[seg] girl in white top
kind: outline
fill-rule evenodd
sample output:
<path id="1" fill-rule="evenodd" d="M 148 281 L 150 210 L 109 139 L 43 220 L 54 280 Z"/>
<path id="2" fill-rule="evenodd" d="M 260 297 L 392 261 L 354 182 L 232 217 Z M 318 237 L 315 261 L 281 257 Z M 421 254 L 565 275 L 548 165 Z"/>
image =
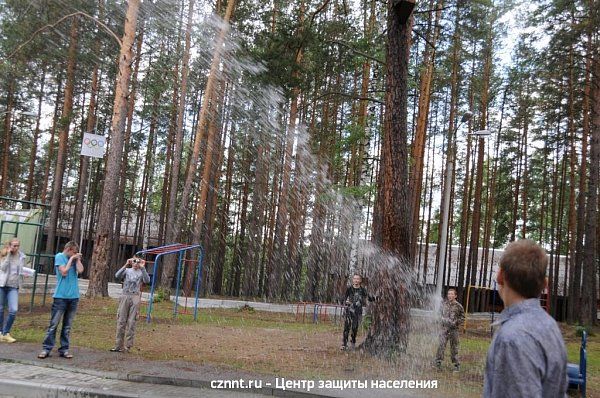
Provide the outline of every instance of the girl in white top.
<path id="1" fill-rule="evenodd" d="M 0 342 L 12 343 L 16 341 L 10 334 L 10 331 L 15 319 L 18 308 L 18 290 L 20 286 L 21 277 L 26 260 L 26 256 L 19 250 L 20 246 L 20 242 L 17 238 L 13 238 L 6 243 L 0 251 L 0 330 L 1 328 Z M 5 324 L 4 322 L 4 311 L 6 307 L 8 310 L 8 316 Z"/>

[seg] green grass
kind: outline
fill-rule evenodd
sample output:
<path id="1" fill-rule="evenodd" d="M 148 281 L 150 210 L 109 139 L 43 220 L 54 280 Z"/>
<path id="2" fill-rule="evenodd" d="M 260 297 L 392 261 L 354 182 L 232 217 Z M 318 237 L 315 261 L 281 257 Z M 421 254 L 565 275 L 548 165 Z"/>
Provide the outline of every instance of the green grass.
<path id="1" fill-rule="evenodd" d="M 437 378 L 442 388 L 438 392 L 449 396 L 472 397 L 481 395 L 485 360 L 490 341 L 488 322 L 473 323 L 466 335 L 461 333 L 459 354 L 462 362 L 462 372 L 453 375 L 449 368 L 441 372 L 433 372 L 429 364 L 438 342 L 414 332 L 408 350 L 413 352 L 394 366 L 366 355 L 340 353 L 338 349 L 341 337 L 341 326 L 328 323 L 313 324 L 296 321 L 294 314 L 283 314 L 233 309 L 199 309 L 197 322 L 193 320 L 193 309 L 188 309 L 189 314 L 179 314 L 175 320 L 172 315 L 173 302 L 161 302 L 153 304 L 153 322 L 146 325 L 144 305 L 138 324 L 137 338 L 143 348 L 138 354 L 147 359 L 182 360 L 219 365 L 241 370 L 299 378 L 356 378 L 371 374 L 386 378 L 396 378 L 409 367 L 412 376 L 428 379 Z M 117 301 L 112 299 L 81 299 L 73 329 L 73 345 L 107 351 L 114 343 Z M 49 319 L 51 299 L 44 308 L 37 306 L 30 315 L 22 307 L 12 334 L 20 341 L 38 343 L 42 342 Z M 600 340 L 597 327 L 594 336 L 588 337 L 588 374 L 589 396 L 600 396 Z M 575 333 L 575 327 L 560 325 L 568 348 L 568 361 L 578 363 L 580 339 Z M 164 345 L 164 336 L 175 336 L 175 344 Z M 24 296 L 21 303 L 28 308 L 29 301 Z M 360 342 L 364 337 L 363 330 L 358 337 Z M 206 345 L 212 345 L 213 350 L 207 350 Z M 245 343 L 248 338 L 253 343 Z"/>

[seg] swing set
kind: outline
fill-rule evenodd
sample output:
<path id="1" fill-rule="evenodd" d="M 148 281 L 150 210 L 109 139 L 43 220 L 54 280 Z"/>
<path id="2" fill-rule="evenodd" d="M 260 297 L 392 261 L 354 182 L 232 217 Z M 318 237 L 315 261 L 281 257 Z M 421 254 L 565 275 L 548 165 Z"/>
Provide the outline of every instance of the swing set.
<path id="1" fill-rule="evenodd" d="M 178 243 L 162 246 L 137 252 L 136 256 L 146 258 L 146 264 L 152 264 L 151 285 L 150 294 L 146 312 L 146 322 L 150 324 L 159 265 L 164 256 L 176 254 L 178 259 L 177 266 L 176 289 L 173 310 L 173 317 L 175 318 L 179 312 L 178 306 L 180 297 L 180 290 L 187 294 L 190 290 L 188 286 L 181 287 L 181 283 L 185 273 L 189 276 L 185 280 L 191 281 L 195 274 L 196 279 L 195 288 L 194 315 L 194 320 L 197 320 L 199 297 L 199 292 L 201 287 L 202 273 L 202 264 L 204 253 L 203 249 L 201 245 L 187 245 Z M 188 298 L 186 294 L 183 313 L 187 313 L 187 302 Z M 199 252 L 197 258 L 191 258 L 195 251 Z"/>

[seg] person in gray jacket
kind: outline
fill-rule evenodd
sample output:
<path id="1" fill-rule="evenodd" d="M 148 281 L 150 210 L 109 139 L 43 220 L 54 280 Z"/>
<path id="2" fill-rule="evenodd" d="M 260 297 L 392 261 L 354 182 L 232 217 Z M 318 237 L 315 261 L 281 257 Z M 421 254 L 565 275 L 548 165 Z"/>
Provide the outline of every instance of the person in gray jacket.
<path id="1" fill-rule="evenodd" d="M 17 340 L 10 335 L 10 331 L 15 320 L 18 309 L 18 290 L 20 286 L 21 277 L 26 260 L 26 256 L 19 250 L 20 246 L 20 241 L 16 238 L 11 238 L 0 251 L 0 327 L 1 333 L 0 338 L 0 342 L 13 343 Z M 4 324 L 4 316 L 5 308 L 8 308 L 8 316 Z"/>
<path id="2" fill-rule="evenodd" d="M 494 336 L 488 351 L 484 379 L 484 397 L 505 398 L 510 397 L 551 398 L 566 397 L 567 383 L 567 360 L 565 344 L 557 323 L 540 305 L 539 296 L 547 284 L 546 275 L 548 257 L 543 249 L 531 240 L 522 239 L 508 244 L 500 261 L 497 277 L 498 291 L 505 306 L 497 322 L 492 325 L 495 329 Z"/>
<path id="3" fill-rule="evenodd" d="M 116 279 L 124 279 L 122 293 L 119 304 L 117 318 L 116 345 L 109 351 L 116 352 L 129 352 L 133 345 L 137 316 L 139 312 L 140 300 L 140 289 L 142 282 L 146 284 L 150 283 L 150 278 L 145 268 L 145 260 L 137 257 L 132 257 L 115 274 Z"/>

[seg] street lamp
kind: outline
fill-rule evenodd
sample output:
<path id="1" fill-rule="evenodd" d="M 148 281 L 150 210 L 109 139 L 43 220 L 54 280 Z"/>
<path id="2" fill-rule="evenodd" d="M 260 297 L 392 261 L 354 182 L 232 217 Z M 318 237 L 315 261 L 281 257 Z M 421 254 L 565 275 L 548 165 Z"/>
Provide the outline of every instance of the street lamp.
<path id="1" fill-rule="evenodd" d="M 34 117 L 38 116 L 37 113 L 32 112 L 28 111 L 21 111 L 15 110 L 14 112 L 16 116 L 17 115 L 28 117 Z M 7 111 L 1 111 L 0 113 L 0 117 L 5 115 L 9 113 L 11 111 L 5 110 Z"/>
<path id="2" fill-rule="evenodd" d="M 438 267 L 436 285 L 436 298 L 441 298 L 442 294 L 443 280 L 446 258 L 447 233 L 449 221 L 451 185 L 454 173 L 454 146 L 453 140 L 461 126 L 472 118 L 473 113 L 469 111 L 464 113 L 459 124 L 458 123 L 453 132 L 449 132 L 448 143 L 447 160 L 446 171 L 444 179 L 443 207 L 441 233 L 439 241 L 439 248 Z M 478 130 L 470 134 L 482 138 L 491 134 L 491 130 Z"/>
<path id="3" fill-rule="evenodd" d="M 469 133 L 469 135 L 474 136 L 481 138 L 491 135 L 491 131 L 486 129 L 484 130 L 480 130 Z"/>

